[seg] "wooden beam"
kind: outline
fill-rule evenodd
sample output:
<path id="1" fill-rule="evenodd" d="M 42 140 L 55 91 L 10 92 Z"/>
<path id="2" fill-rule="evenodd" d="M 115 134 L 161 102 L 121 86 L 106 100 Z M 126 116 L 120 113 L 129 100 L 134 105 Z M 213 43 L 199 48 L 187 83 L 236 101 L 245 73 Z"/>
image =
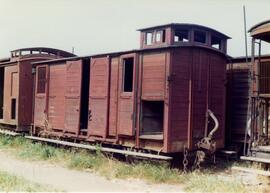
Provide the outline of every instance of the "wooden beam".
<path id="1" fill-rule="evenodd" d="M 235 166 L 234 166 L 230 169 L 243 172 L 245 172 L 254 174 L 266 176 L 270 176 L 270 171 L 258 170 L 260 169 L 247 168 Z"/>
<path id="2" fill-rule="evenodd" d="M 18 133 L 12 131 L 4 130 L 0 129 L 0 133 L 6 135 L 16 136 L 20 136 L 22 134 Z"/>
<path id="3" fill-rule="evenodd" d="M 241 160 L 250 161 L 264 163 L 270 164 L 270 159 L 261 158 L 255 157 L 241 156 L 240 158 Z"/>
<path id="4" fill-rule="evenodd" d="M 57 140 L 44 138 L 31 136 L 25 136 L 25 138 L 29 139 L 34 140 L 51 143 L 67 146 L 79 148 L 91 150 L 95 150 L 99 149 L 103 152 L 115 153 L 127 155 L 136 157 L 140 157 L 152 159 L 163 160 L 168 160 L 166 161 L 172 160 L 172 157 L 160 155 L 151 154 L 138 152 L 134 152 L 130 151 L 117 149 L 111 148 L 101 147 L 99 148 L 93 145 L 89 145 L 83 144 L 74 143 L 70 142 Z"/>

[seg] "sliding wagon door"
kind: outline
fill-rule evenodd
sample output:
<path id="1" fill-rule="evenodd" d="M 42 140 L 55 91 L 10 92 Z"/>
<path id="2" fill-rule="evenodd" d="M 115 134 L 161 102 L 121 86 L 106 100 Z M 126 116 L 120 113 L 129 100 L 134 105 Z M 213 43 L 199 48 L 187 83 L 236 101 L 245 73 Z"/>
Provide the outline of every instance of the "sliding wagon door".
<path id="1" fill-rule="evenodd" d="M 83 61 L 80 60 L 76 61 L 67 61 L 66 68 L 66 73 L 65 94 L 65 131 L 71 133 L 78 134 L 79 130 L 80 114 L 80 102 L 81 88 L 82 68 L 82 62 Z"/>
<path id="2" fill-rule="evenodd" d="M 136 59 L 135 54 L 128 54 L 130 55 L 125 55 L 121 57 L 121 62 L 119 70 L 119 91 L 118 112 L 118 126 L 117 131 L 118 135 L 127 135 L 129 136 L 134 135 L 134 129 L 136 120 L 135 119 L 135 93 L 136 71 Z"/>
<path id="3" fill-rule="evenodd" d="M 48 92 L 49 92 L 48 101 L 48 119 L 50 126 L 54 129 L 64 130 L 65 126 L 65 95 L 66 75 L 66 65 L 64 64 L 59 64 L 55 65 L 50 65 L 49 83 L 49 87 Z"/>
<path id="4" fill-rule="evenodd" d="M 35 84 L 36 82 L 35 93 L 35 98 L 34 117 L 34 124 L 37 126 L 44 126 L 45 122 L 45 119 L 49 118 L 47 117 L 47 113 L 49 113 L 45 110 L 47 110 L 46 97 L 47 99 L 47 87 L 48 71 L 48 67 L 47 65 L 43 65 L 41 66 L 37 66 L 36 71 L 36 77 Z"/>
<path id="5" fill-rule="evenodd" d="M 108 110 L 108 89 L 109 83 L 108 85 L 109 75 L 109 59 L 106 57 L 101 57 L 99 58 L 92 58 L 91 60 L 90 73 L 90 82 L 89 99 L 89 103 L 90 115 L 88 125 L 88 134 L 91 135 L 95 136 L 106 137 L 107 133 Z"/>

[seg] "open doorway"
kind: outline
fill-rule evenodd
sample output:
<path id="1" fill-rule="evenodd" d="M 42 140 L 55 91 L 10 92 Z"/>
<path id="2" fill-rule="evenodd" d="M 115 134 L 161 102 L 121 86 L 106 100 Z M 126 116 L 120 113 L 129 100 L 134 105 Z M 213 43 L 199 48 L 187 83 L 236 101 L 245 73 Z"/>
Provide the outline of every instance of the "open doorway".
<path id="1" fill-rule="evenodd" d="M 90 60 L 88 59 L 83 59 L 82 68 L 82 74 L 81 91 L 81 95 L 80 110 L 81 108 L 80 115 L 80 131 L 84 134 L 86 135 L 87 133 L 88 124 L 89 112 L 89 93 L 90 75 Z"/>
<path id="2" fill-rule="evenodd" d="M 4 70 L 6 68 L 1 67 L 3 68 L 0 68 L 0 119 L 3 119 L 3 110 L 4 94 L 4 73 L 5 75 Z"/>
<path id="3" fill-rule="evenodd" d="M 163 136 L 163 129 L 164 109 L 164 101 L 142 101 L 142 123 L 141 136 L 149 135 L 152 136 Z"/>

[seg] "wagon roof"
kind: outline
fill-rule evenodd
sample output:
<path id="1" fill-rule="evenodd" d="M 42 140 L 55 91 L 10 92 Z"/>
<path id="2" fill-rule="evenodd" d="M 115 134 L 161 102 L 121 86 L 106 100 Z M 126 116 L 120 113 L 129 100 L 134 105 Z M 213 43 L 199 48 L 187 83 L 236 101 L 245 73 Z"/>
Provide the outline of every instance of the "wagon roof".
<path id="1" fill-rule="evenodd" d="M 0 63 L 5 62 L 9 62 L 10 60 L 10 58 L 1 58 L 0 61 Z"/>
<path id="2" fill-rule="evenodd" d="M 154 29 L 158 28 L 169 27 L 194 27 L 199 28 L 210 31 L 214 32 L 221 36 L 223 36 L 223 38 L 230 39 L 232 38 L 228 36 L 223 33 L 220 32 L 216 30 L 215 29 L 200 25 L 196 24 L 186 23 L 169 23 L 167 24 L 160 25 L 144 28 L 139 29 L 136 31 L 145 31 Z"/>
<path id="3" fill-rule="evenodd" d="M 266 20 L 264 21 L 259 23 L 250 28 L 248 32 L 250 32 L 251 36 L 265 41 L 270 43 L 270 20 Z"/>
<path id="4" fill-rule="evenodd" d="M 137 49 L 122 51 L 113 52 L 103 53 L 90 55 L 71 57 L 62 58 L 47 60 L 43 61 L 33 62 L 32 64 L 36 65 L 37 64 L 47 64 L 56 62 L 60 62 L 83 59 L 94 57 L 106 57 L 104 56 L 111 57 L 115 57 L 122 55 L 122 54 L 137 53 L 145 51 L 161 50 L 173 48 L 190 47 L 201 47 L 221 54 L 227 57 L 228 58 L 232 58 L 228 55 L 227 55 L 220 51 L 206 46 L 200 45 L 190 45 L 186 44 L 188 45 L 170 45 L 161 47 L 145 48 Z"/>
<path id="5" fill-rule="evenodd" d="M 31 63 L 35 65 L 38 64 L 42 64 L 47 63 L 45 64 L 49 63 L 58 62 L 63 62 L 69 60 L 69 61 L 82 59 L 84 58 L 88 58 L 91 56 L 75 56 L 73 57 L 66 57 L 54 59 L 47 60 L 34 62 Z"/>
<path id="6" fill-rule="evenodd" d="M 75 54 L 62 50 L 53 48 L 43 47 L 31 47 L 27 48 L 22 48 L 10 51 L 12 52 L 10 53 L 18 52 L 27 51 L 31 51 L 46 52 L 51 54 L 58 55 L 64 57 L 72 57 L 76 56 Z"/>
<path id="7" fill-rule="evenodd" d="M 237 57 L 233 57 L 231 58 L 233 62 L 245 62 L 246 58 L 246 56 L 239 56 Z M 260 58 L 265 59 L 270 59 L 270 54 L 264 54 L 266 55 L 261 55 Z M 248 61 L 252 60 L 251 59 L 251 56 L 248 56 Z M 257 57 L 259 56 L 255 56 L 255 59 L 259 58 Z"/>

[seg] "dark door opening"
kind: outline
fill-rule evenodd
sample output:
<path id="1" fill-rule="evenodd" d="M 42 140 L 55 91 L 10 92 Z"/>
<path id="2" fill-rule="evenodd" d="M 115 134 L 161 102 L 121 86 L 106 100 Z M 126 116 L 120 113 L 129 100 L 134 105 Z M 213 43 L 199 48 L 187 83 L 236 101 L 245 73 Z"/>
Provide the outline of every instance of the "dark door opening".
<path id="1" fill-rule="evenodd" d="M 90 75 L 90 60 L 88 59 L 84 59 L 82 65 L 82 76 L 81 89 L 81 93 L 80 114 L 80 132 L 87 131 L 88 125 L 88 120 L 90 115 L 89 108 L 89 93 Z M 88 133 L 83 133 L 86 134 Z"/>
<path id="2" fill-rule="evenodd" d="M 4 96 L 4 73 L 5 75 L 4 70 L 6 68 L 0 68 L 0 119 L 3 119 L 3 112 Z"/>
<path id="3" fill-rule="evenodd" d="M 11 119 L 16 119 L 16 100 L 17 99 L 13 98 L 11 100 Z"/>
<path id="4" fill-rule="evenodd" d="M 159 135 L 163 134 L 163 129 L 164 109 L 164 101 L 142 101 L 142 124 L 141 135 Z"/>

